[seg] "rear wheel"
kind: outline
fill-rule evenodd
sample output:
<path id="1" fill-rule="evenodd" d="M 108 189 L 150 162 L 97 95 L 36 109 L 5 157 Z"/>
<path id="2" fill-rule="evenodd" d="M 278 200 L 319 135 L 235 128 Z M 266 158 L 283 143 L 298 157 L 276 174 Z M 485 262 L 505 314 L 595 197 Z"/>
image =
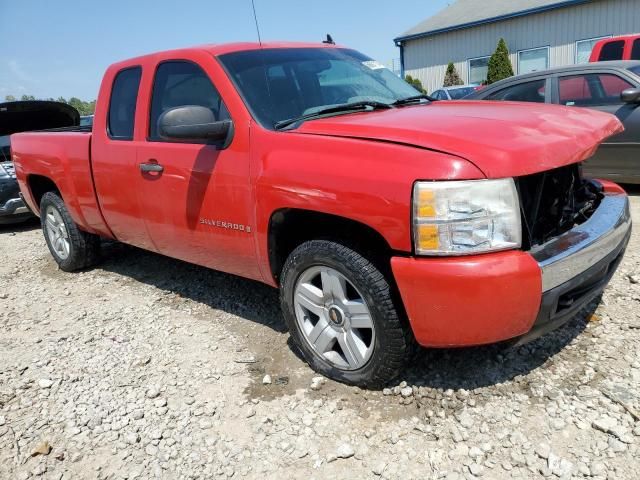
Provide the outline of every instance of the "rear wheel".
<path id="1" fill-rule="evenodd" d="M 98 236 L 81 231 L 72 219 L 63 201 L 56 192 L 48 192 L 43 195 L 40 203 L 41 223 L 45 239 L 52 256 L 62 271 L 72 271 L 88 267 L 95 264 L 99 260 L 100 240 Z"/>
<path id="2" fill-rule="evenodd" d="M 330 378 L 346 383 L 369 387 L 377 387 L 391 380 L 401 372 L 413 349 L 413 338 L 408 325 L 401 319 L 395 306 L 390 287 L 385 277 L 371 262 L 355 251 L 337 243 L 328 241 L 310 241 L 301 245 L 292 252 L 283 269 L 281 292 L 282 307 L 292 337 L 311 367 Z"/>

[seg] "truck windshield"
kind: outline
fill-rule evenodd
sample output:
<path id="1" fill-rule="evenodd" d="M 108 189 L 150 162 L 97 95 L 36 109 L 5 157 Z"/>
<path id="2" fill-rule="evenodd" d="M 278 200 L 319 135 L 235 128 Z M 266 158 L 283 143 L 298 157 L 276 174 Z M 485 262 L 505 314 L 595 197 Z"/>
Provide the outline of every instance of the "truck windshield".
<path id="1" fill-rule="evenodd" d="M 402 99 L 419 95 L 418 91 L 378 62 L 354 50 L 333 48 L 291 48 L 287 49 L 267 49 L 236 52 L 222 55 L 218 57 L 242 96 L 254 117 L 263 127 L 271 129 L 280 122 L 310 114 L 331 107 L 359 102 L 374 102 L 390 104 Z M 344 113 L 337 109 L 334 114 Z"/>

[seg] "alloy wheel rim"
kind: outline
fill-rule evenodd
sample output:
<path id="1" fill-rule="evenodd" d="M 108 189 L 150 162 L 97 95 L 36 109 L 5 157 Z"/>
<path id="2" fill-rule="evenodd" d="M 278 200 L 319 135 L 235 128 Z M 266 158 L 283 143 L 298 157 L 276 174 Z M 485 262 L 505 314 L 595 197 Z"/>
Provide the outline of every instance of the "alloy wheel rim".
<path id="1" fill-rule="evenodd" d="M 370 311 L 363 297 L 354 285 L 343 274 L 332 268 L 324 266 L 314 266 L 304 271 L 297 280 L 294 292 L 294 304 L 296 320 L 300 331 L 308 344 L 316 353 L 333 366 L 342 370 L 356 370 L 365 366 L 373 353 L 375 341 L 375 330 Z"/>
<path id="2" fill-rule="evenodd" d="M 70 245 L 68 233 L 64 222 L 61 215 L 55 207 L 51 206 L 47 206 L 45 213 L 45 218 L 46 232 L 48 236 L 50 244 L 55 253 L 61 260 L 65 260 L 68 258 L 70 251 Z"/>

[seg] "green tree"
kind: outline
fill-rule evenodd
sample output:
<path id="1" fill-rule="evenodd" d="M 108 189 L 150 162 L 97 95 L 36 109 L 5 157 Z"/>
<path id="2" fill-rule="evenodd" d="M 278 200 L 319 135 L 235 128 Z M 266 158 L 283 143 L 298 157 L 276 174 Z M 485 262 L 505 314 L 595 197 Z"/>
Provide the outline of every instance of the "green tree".
<path id="1" fill-rule="evenodd" d="M 14 101 L 16 101 L 16 98 L 12 95 L 6 95 L 5 97 L 5 101 L 9 102 Z"/>
<path id="2" fill-rule="evenodd" d="M 29 101 L 36 100 L 35 96 L 31 95 L 22 95 L 21 100 L 24 101 Z"/>
<path id="3" fill-rule="evenodd" d="M 514 75 L 513 68 L 509 58 L 509 52 L 505 40 L 501 37 L 495 51 L 490 58 L 488 63 L 487 84 L 491 84 Z"/>
<path id="4" fill-rule="evenodd" d="M 76 97 L 71 97 L 66 103 L 76 108 L 81 115 L 89 115 L 94 113 L 95 109 L 95 100 L 90 102 L 84 101 Z M 59 101 L 64 99 L 61 97 Z"/>
<path id="5" fill-rule="evenodd" d="M 420 92 L 424 94 L 428 93 L 427 92 L 423 87 L 423 86 L 420 80 L 416 78 L 414 78 L 410 75 L 406 75 L 405 77 L 405 81 L 411 85 Z"/>
<path id="6" fill-rule="evenodd" d="M 81 115 L 84 115 L 83 111 L 84 103 L 83 101 L 76 97 L 71 97 L 67 102 L 69 105 L 75 108 L 79 111 Z"/>
<path id="7" fill-rule="evenodd" d="M 459 85 L 463 85 L 463 82 L 460 77 L 456 69 L 454 63 L 450 62 L 447 67 L 447 68 L 443 84 L 443 87 L 447 87 Z"/>

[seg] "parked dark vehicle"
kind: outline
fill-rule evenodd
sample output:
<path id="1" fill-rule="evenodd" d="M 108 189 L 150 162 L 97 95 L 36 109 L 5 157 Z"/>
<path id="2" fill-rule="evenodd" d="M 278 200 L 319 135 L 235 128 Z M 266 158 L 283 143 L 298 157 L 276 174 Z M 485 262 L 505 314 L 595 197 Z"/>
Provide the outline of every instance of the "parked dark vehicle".
<path id="1" fill-rule="evenodd" d="M 640 61 L 614 61 L 569 66 L 512 77 L 496 83 L 466 98 L 473 99 L 552 103 L 561 105 L 591 108 L 616 115 L 624 125 L 625 131 L 606 140 L 592 157 L 584 163 L 585 174 L 592 177 L 609 179 L 621 183 L 640 183 Z"/>
<path id="2" fill-rule="evenodd" d="M 47 101 L 18 101 L 0 104 L 0 224 L 14 223 L 24 221 L 33 216 L 21 198 L 11 156 L 10 139 L 11 134 L 21 132 L 75 126 L 79 125 L 80 119 L 78 111 L 73 107 L 63 103 Z"/>

